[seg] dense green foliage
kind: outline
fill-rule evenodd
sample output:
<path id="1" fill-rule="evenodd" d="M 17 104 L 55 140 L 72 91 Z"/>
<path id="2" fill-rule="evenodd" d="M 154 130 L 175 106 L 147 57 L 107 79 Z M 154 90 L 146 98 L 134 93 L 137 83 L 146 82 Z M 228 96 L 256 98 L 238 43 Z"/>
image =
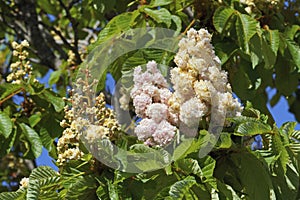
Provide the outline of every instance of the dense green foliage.
<path id="1" fill-rule="evenodd" d="M 267 107 L 268 98 L 266 92 L 267 87 L 276 88 L 277 92 L 270 101 L 271 105 L 276 105 L 282 95 L 287 99 L 292 113 L 300 122 L 300 94 L 299 90 L 300 70 L 300 21 L 299 17 L 300 1 L 246 1 L 248 5 L 237 0 L 210 1 L 206 0 L 173 1 L 169 0 L 134 1 L 64 0 L 18 0 L 10 1 L 0 0 L 1 51 L 0 58 L 2 77 L 0 88 L 0 193 L 0 199 L 168 199 L 253 199 L 257 200 L 274 199 L 300 199 L 300 131 L 294 130 L 296 122 L 287 122 L 281 127 L 277 127 Z M 212 43 L 222 63 L 222 68 L 227 71 L 233 91 L 241 100 L 245 107 L 243 116 L 229 119 L 233 126 L 224 128 L 217 143 L 207 156 L 199 159 L 198 150 L 211 142 L 211 134 L 205 129 L 199 130 L 198 137 L 187 139 L 177 146 L 171 156 L 174 161 L 164 169 L 138 174 L 125 173 L 108 167 L 98 161 L 82 147 L 86 154 L 81 160 L 71 160 L 59 168 L 59 173 L 48 167 L 35 167 L 34 159 L 40 156 L 44 146 L 53 159 L 57 159 L 56 138 L 61 137 L 63 129 L 60 125 L 64 115 L 65 97 L 70 95 L 67 91 L 77 74 L 79 68 L 84 66 L 84 60 L 89 53 L 115 36 L 133 28 L 142 28 L 147 26 L 173 29 L 181 38 L 191 26 L 196 29 L 205 28 L 213 34 Z M 151 60 L 174 68 L 173 53 L 155 49 L 143 49 L 125 53 L 109 65 L 108 70 L 117 81 L 122 78 L 125 82 L 132 74 L 132 69 Z M 13 53 L 12 41 L 20 41 L 27 38 L 30 45 L 27 49 L 29 54 L 24 62 L 29 60 L 33 68 L 32 73 L 20 83 L 12 84 L 5 79 L 12 72 L 11 65 L 19 60 Z M 126 135 L 124 129 L 114 143 L 129 152 L 151 152 L 151 148 L 138 144 L 136 138 Z M 143 172 L 168 158 L 156 156 L 156 159 L 137 163 L 136 168 Z M 260 133 L 263 137 L 263 148 L 253 151 L 250 147 L 254 137 Z M 49 87 L 34 80 L 45 75 L 49 69 L 53 70 L 48 83 Z M 28 187 L 19 188 L 19 183 L 22 177 L 29 177 Z M 105 73 L 99 80 L 98 90 L 103 90 L 105 83 Z M 121 152 L 118 161 L 125 167 L 127 160 L 122 160 Z M 112 149 L 107 153 L 115 156 L 119 154 Z M 108 101 L 112 98 L 110 94 L 105 94 Z M 16 99 L 22 99 L 22 103 L 18 103 Z M 51 88 L 55 85 L 55 93 Z M 10 186 L 5 187 L 3 181 Z"/>

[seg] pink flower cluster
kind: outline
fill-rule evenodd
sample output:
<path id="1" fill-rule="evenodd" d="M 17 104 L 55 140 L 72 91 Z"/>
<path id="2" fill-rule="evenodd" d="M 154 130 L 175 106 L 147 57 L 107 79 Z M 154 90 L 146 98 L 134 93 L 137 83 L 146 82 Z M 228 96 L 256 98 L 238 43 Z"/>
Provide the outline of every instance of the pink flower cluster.
<path id="1" fill-rule="evenodd" d="M 157 63 L 154 61 L 147 62 L 146 70 L 144 73 L 140 66 L 134 69 L 134 87 L 131 91 L 130 95 L 133 99 L 133 103 L 137 116 L 143 118 L 140 122 L 135 129 L 135 133 L 139 140 L 145 141 L 145 144 L 153 146 L 154 145 L 164 146 L 170 142 L 173 138 L 177 129 L 175 126 L 170 123 L 172 116 L 169 111 L 168 102 L 172 94 L 167 87 L 169 87 L 165 79 L 161 73 L 157 68 Z"/>

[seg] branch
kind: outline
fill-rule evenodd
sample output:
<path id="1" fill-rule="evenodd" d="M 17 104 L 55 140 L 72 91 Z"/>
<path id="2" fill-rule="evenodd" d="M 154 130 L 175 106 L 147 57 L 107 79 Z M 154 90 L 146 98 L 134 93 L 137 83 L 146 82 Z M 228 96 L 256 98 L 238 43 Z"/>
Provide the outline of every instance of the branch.
<path id="1" fill-rule="evenodd" d="M 77 64 L 80 64 L 82 61 L 80 55 L 78 51 L 78 43 L 79 39 L 78 34 L 78 29 L 77 29 L 79 22 L 74 19 L 76 18 L 73 18 L 69 10 L 75 3 L 70 4 L 68 7 L 64 4 L 62 0 L 58 0 L 61 6 L 65 11 L 66 12 L 66 16 L 69 20 L 71 24 L 74 34 L 74 43 L 73 43 L 75 48 L 73 49 L 72 49 L 74 54 L 75 54 Z"/>

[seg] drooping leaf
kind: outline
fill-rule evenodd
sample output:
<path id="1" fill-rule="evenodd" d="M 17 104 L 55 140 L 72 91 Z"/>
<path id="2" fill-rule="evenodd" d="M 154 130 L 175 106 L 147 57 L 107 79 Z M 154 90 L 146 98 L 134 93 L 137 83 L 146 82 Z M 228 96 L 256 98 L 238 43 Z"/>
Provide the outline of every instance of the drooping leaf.
<path id="1" fill-rule="evenodd" d="M 280 38 L 279 35 L 279 31 L 277 30 L 272 30 L 268 29 L 266 33 L 266 37 L 271 48 L 275 55 L 276 57 L 279 47 Z"/>
<path id="2" fill-rule="evenodd" d="M 223 32 L 226 28 L 228 24 L 229 24 L 231 19 L 234 14 L 235 10 L 231 8 L 227 7 L 219 7 L 215 12 L 213 18 L 213 23 L 216 29 L 219 33 L 223 33 Z"/>
<path id="3" fill-rule="evenodd" d="M 171 14 L 167 9 L 163 8 L 162 8 L 158 10 L 156 9 L 144 8 L 144 12 L 152 18 L 155 22 L 160 23 L 164 23 L 168 26 L 166 27 L 170 27 L 171 23 Z"/>
<path id="4" fill-rule="evenodd" d="M 1 111 L 0 112 L 0 134 L 4 136 L 6 138 L 8 138 L 12 131 L 12 129 L 13 125 L 11 120 L 9 116 L 5 113 Z"/>
<path id="5" fill-rule="evenodd" d="M 243 187 L 243 192 L 247 199 L 253 199 L 262 200 L 270 198 L 270 193 L 273 188 L 269 172 L 260 160 L 250 153 L 245 152 L 243 153 L 235 153 L 230 156 L 231 162 L 235 163 L 235 166 L 231 166 L 235 172 L 235 174 L 227 175 L 237 177 L 240 183 Z"/>
<path id="6" fill-rule="evenodd" d="M 48 90 L 46 90 L 40 95 L 39 96 L 47 101 L 52 104 L 56 112 L 58 112 L 62 111 L 65 105 L 64 100 L 60 97 L 58 97 L 55 93 Z"/>
<path id="7" fill-rule="evenodd" d="M 286 43 L 289 51 L 292 57 L 295 64 L 298 68 L 299 70 L 300 68 L 300 49 L 299 45 L 297 45 L 294 41 L 287 39 L 286 38 Z"/>
<path id="8" fill-rule="evenodd" d="M 263 48 L 262 52 L 265 64 L 265 68 L 267 69 L 271 69 L 274 65 L 276 61 L 276 55 L 277 51 L 276 53 L 272 50 L 272 46 L 269 46 L 265 40 L 263 38 L 262 40 L 262 50 Z"/>
<path id="9" fill-rule="evenodd" d="M 237 13 L 236 16 L 237 16 L 236 25 L 237 38 L 239 42 L 239 44 L 246 53 L 249 53 L 249 44 L 248 44 L 250 40 L 254 35 L 256 32 L 257 25 L 257 21 L 248 15 L 239 13 Z"/>
<path id="10" fill-rule="evenodd" d="M 187 194 L 191 192 L 189 191 L 192 186 L 196 184 L 196 181 L 194 177 L 192 176 L 188 176 L 182 180 L 178 181 L 174 184 L 171 187 L 169 191 L 169 196 L 170 194 L 171 199 L 178 200 L 182 199 L 186 196 L 184 195 L 189 195 Z"/>
<path id="11" fill-rule="evenodd" d="M 31 149 L 35 158 L 39 157 L 42 152 L 42 148 L 43 146 L 40 138 L 38 134 L 39 133 L 36 133 L 34 129 L 33 129 L 27 125 L 23 123 L 21 123 L 20 126 L 23 132 L 23 133 L 26 137 L 30 143 L 31 145 Z"/>

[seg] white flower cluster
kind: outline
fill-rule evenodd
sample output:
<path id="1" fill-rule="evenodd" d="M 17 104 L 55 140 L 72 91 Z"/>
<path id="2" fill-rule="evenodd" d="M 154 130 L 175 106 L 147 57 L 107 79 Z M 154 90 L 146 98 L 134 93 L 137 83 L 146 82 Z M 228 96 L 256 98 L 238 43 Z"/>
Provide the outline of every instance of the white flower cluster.
<path id="1" fill-rule="evenodd" d="M 178 127 L 182 125 L 189 127 L 198 127 L 200 120 L 204 119 L 206 122 L 215 119 L 211 119 L 212 106 L 217 107 L 219 111 L 218 113 L 230 117 L 241 115 L 242 107 L 238 100 L 233 98 L 231 87 L 227 79 L 227 73 L 221 69 L 221 63 L 219 59 L 216 55 L 211 44 L 211 36 L 204 28 L 197 31 L 194 29 L 190 29 L 187 34 L 187 38 L 183 38 L 179 43 L 179 50 L 174 60 L 178 67 L 171 70 L 171 81 L 173 85 L 174 93 L 170 92 L 166 81 L 157 68 L 157 65 L 153 60 L 147 64 L 147 70 L 143 73 L 141 67 L 137 67 L 134 71 L 134 87 L 131 92 L 131 95 L 137 116 L 143 118 L 136 128 L 135 132 L 140 140 L 144 141 L 149 145 L 157 145 L 164 146 L 172 140 Z M 222 117 L 216 115 L 213 117 Z"/>
<path id="2" fill-rule="evenodd" d="M 187 38 L 183 38 L 179 43 L 179 50 L 174 60 L 178 67 L 171 70 L 171 80 L 175 91 L 172 95 L 172 99 L 177 99 L 177 104 L 173 104 L 174 100 L 170 104 L 171 108 L 174 107 L 173 111 L 179 115 L 180 121 L 185 123 L 188 127 L 197 126 L 202 117 L 209 117 L 213 106 L 217 106 L 219 110 L 224 110 L 226 117 L 231 117 L 241 115 L 242 107 L 238 100 L 232 97 L 232 90 L 227 78 L 227 73 L 221 69 L 221 63 L 219 59 L 216 55 L 211 44 L 211 36 L 205 28 L 198 31 L 191 29 L 187 33 Z M 178 102 L 180 105 L 178 110 Z M 213 103 L 212 99 L 213 101 L 218 103 Z"/>
<path id="3" fill-rule="evenodd" d="M 79 140 L 82 139 L 88 143 L 91 144 L 97 140 L 102 140 L 100 139 L 107 138 L 112 139 L 120 129 L 119 125 L 112 110 L 106 107 L 104 94 L 100 92 L 100 95 L 95 98 L 91 95 L 92 93 L 92 88 L 99 82 L 95 80 L 90 84 L 82 79 L 78 79 L 75 85 L 76 90 L 72 90 L 73 94 L 71 98 L 67 99 L 69 103 L 71 103 L 73 107 L 65 106 L 65 120 L 61 121 L 61 126 L 65 128 L 61 138 L 58 141 L 57 147 L 58 153 L 58 158 L 57 162 L 61 165 L 65 162 L 69 160 L 74 160 L 82 158 L 84 154 L 79 147 Z"/>
<path id="4" fill-rule="evenodd" d="M 30 76 L 32 72 L 32 66 L 31 68 L 30 63 L 27 59 L 28 55 L 29 55 L 28 51 L 27 51 L 23 49 L 29 47 L 29 43 L 25 40 L 18 44 L 16 41 L 12 42 L 13 52 L 13 56 L 17 57 L 18 59 L 19 60 L 14 63 L 10 64 L 11 72 L 7 77 L 7 82 L 11 82 L 14 84 L 20 84 L 21 82 L 22 81 L 27 79 L 26 76 L 26 75 Z"/>

